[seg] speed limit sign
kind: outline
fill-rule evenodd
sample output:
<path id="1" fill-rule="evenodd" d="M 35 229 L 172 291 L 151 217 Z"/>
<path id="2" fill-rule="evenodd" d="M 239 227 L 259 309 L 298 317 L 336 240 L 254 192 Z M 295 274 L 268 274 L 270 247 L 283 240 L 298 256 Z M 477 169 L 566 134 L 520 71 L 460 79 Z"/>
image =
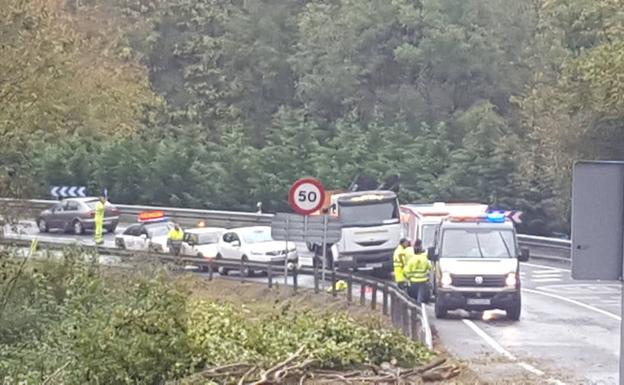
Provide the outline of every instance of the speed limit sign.
<path id="1" fill-rule="evenodd" d="M 325 191 L 321 182 L 313 178 L 303 178 L 296 181 L 289 190 L 289 204 L 296 213 L 303 215 L 308 215 L 320 209 L 324 203 L 325 197 Z"/>

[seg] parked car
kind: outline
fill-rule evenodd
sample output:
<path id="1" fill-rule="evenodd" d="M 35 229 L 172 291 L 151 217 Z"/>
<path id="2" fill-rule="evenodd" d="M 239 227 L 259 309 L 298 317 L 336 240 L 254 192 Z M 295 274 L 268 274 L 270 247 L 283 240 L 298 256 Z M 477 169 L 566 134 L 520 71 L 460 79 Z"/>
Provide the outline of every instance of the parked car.
<path id="1" fill-rule="evenodd" d="M 93 197 L 85 197 L 83 198 L 68 198 L 41 212 L 37 219 L 37 225 L 40 232 L 47 232 L 52 229 L 61 229 L 66 232 L 72 232 L 78 235 L 83 234 L 88 230 L 93 230 L 95 226 L 95 206 L 99 198 Z M 109 202 L 106 202 L 105 206 L 104 229 L 110 232 L 114 232 L 119 222 L 119 212 L 117 208 Z"/>
<path id="2" fill-rule="evenodd" d="M 169 231 L 175 226 L 164 214 L 160 216 L 154 217 L 148 220 L 141 220 L 141 213 L 139 216 L 139 223 L 133 224 L 126 228 L 123 232 L 115 237 L 115 245 L 121 249 L 145 251 L 168 252 L 167 242 Z"/>
<path id="3" fill-rule="evenodd" d="M 271 228 L 267 226 L 256 226 L 252 227 L 245 227 L 228 230 L 223 234 L 219 241 L 217 259 L 223 258 L 224 259 L 241 261 L 243 266 L 241 272 L 242 276 L 252 276 L 255 271 L 247 266 L 245 262 L 262 262 L 275 264 L 277 266 L 283 266 L 287 262 L 291 268 L 299 265 L 296 247 L 293 242 L 277 241 L 273 240 L 271 236 Z M 219 273 L 223 275 L 227 275 L 230 269 L 219 267 Z"/>

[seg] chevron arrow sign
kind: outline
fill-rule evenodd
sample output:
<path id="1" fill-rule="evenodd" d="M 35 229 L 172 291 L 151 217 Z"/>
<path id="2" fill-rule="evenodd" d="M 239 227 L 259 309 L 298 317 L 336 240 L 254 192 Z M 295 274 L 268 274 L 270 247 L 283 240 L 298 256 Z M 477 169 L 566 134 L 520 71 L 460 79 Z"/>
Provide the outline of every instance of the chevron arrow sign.
<path id="1" fill-rule="evenodd" d="M 50 190 L 50 194 L 55 198 L 79 197 L 85 197 L 86 187 L 82 186 L 51 186 Z"/>

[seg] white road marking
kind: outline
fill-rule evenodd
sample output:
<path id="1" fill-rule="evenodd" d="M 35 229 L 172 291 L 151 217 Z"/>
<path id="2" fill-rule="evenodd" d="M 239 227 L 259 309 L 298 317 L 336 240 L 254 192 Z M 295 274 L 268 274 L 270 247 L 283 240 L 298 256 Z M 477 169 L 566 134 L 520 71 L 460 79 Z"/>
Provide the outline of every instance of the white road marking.
<path id="1" fill-rule="evenodd" d="M 504 348 L 490 336 L 484 331 L 480 328 L 472 321 L 467 319 L 461 320 L 480 337 L 491 347 L 500 354 L 504 356 L 508 359 L 517 363 L 521 367 L 527 371 L 539 377 L 545 376 L 544 372 L 527 363 L 522 361 L 518 361 L 517 357 L 515 356 Z M 566 385 L 566 384 L 556 379 L 552 378 L 549 378 L 545 380 L 548 383 L 558 385 Z"/>
<path id="2" fill-rule="evenodd" d="M 554 282 L 559 282 L 563 280 L 560 278 L 534 278 L 530 280 L 533 282 L 541 283 Z"/>
<path id="3" fill-rule="evenodd" d="M 559 275 L 559 276 L 563 274 L 564 273 L 559 271 L 545 270 L 532 270 L 531 273 L 535 275 Z"/>
<path id="4" fill-rule="evenodd" d="M 560 268 L 543 265 L 536 264 L 524 262 L 520 264 L 523 265 L 538 268 L 548 269 L 548 270 L 564 272 L 571 272 L 571 270 L 570 269 Z"/>
<path id="5" fill-rule="evenodd" d="M 545 292 L 537 290 L 523 288 L 522 291 L 545 296 L 561 300 L 584 308 L 604 315 L 611 318 L 616 320 L 621 321 L 621 317 L 617 315 L 612 313 L 581 302 L 579 301 L 563 297 L 558 295 Z"/>

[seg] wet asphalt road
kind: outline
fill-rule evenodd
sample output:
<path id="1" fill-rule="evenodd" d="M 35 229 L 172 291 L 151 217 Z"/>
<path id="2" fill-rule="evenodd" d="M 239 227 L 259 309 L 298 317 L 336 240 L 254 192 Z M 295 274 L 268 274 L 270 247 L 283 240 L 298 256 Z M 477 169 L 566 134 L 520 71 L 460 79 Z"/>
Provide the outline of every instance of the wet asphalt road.
<path id="1" fill-rule="evenodd" d="M 460 311 L 451 313 L 447 320 L 435 320 L 432 304 L 428 308 L 432 325 L 443 347 L 456 357 L 470 362 L 471 366 L 485 377 L 499 380 L 508 376 L 525 376 L 541 383 L 564 384 L 613 385 L 618 384 L 618 375 L 621 287 L 619 282 L 575 281 L 571 279 L 569 268 L 559 265 L 550 265 L 542 261 L 533 261 L 522 265 L 523 307 L 521 320 L 516 322 L 508 321 L 503 312 L 494 311 L 483 314 L 470 314 Z M 40 234 L 32 223 L 27 222 L 15 229 L 5 229 L 5 235 L 30 239 L 34 238 L 63 243 L 93 244 L 93 236 L 89 234 L 82 236 L 59 233 Z M 299 276 L 299 284 L 304 287 L 313 287 L 312 276 Z M 105 234 L 105 246 L 114 247 L 114 234 Z M 302 250 L 302 263 L 309 264 L 309 252 Z M 283 277 L 278 277 L 277 282 L 284 283 Z M 117 232 L 123 231 L 121 224 Z M 267 278 L 256 278 L 258 282 Z"/>

